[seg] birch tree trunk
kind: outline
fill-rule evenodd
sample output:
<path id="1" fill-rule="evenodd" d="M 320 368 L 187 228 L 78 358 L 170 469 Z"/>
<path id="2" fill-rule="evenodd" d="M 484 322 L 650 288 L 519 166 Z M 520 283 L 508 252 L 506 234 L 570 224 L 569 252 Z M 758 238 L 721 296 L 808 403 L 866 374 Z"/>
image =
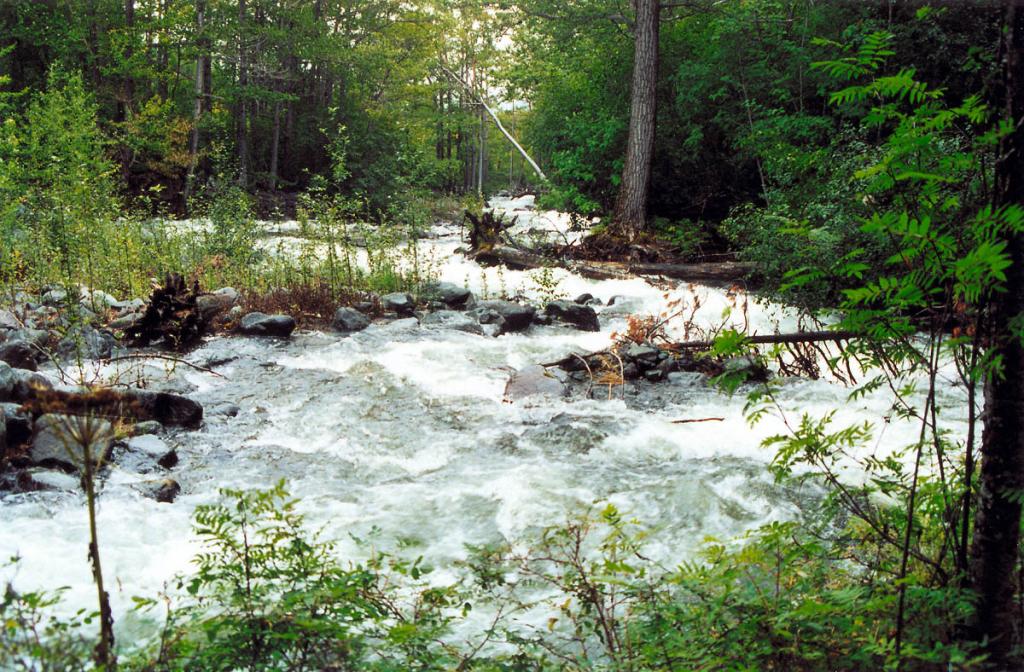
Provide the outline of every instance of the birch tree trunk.
<path id="1" fill-rule="evenodd" d="M 619 191 L 614 211 L 612 232 L 632 243 L 646 229 L 647 209 L 655 136 L 656 108 L 656 89 L 658 76 L 660 0 L 633 0 L 636 16 L 635 29 L 635 49 L 631 93 L 630 123 L 626 155 Z"/>
<path id="2" fill-rule="evenodd" d="M 1024 240 L 1017 234 L 1012 236 L 1008 250 L 1013 265 L 1007 270 L 1006 291 L 996 296 L 989 315 L 996 332 L 993 346 L 1003 358 L 1003 375 L 990 374 L 985 384 L 985 403 L 978 499 L 970 563 L 971 586 L 978 597 L 972 632 L 977 640 L 987 640 L 988 663 L 995 669 L 1017 669 L 1011 653 L 1016 641 L 1015 589 L 1019 550 L 1021 515 L 1021 497 L 1024 490 L 1024 345 L 1009 325 L 1024 314 Z M 1003 139 L 996 168 L 997 204 L 1003 206 L 1024 202 L 1024 88 L 1024 9 L 1014 0 L 1004 0 L 1006 11 L 1004 54 L 1006 117 L 1014 124 L 1014 130 Z"/>

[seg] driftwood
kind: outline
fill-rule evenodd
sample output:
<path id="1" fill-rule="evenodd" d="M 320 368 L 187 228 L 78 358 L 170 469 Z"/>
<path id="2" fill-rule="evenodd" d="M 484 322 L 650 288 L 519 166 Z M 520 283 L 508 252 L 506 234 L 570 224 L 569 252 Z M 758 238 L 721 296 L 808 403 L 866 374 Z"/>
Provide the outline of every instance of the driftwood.
<path id="1" fill-rule="evenodd" d="M 561 267 L 591 279 L 627 279 L 642 275 L 653 275 L 686 281 L 713 283 L 730 283 L 742 280 L 754 269 L 753 265 L 745 262 L 725 262 L 688 264 L 636 263 L 574 260 L 553 258 L 533 252 L 502 245 L 481 249 L 473 254 L 474 259 L 480 263 L 487 264 L 499 263 L 517 270 L 539 268 L 554 266 Z"/>

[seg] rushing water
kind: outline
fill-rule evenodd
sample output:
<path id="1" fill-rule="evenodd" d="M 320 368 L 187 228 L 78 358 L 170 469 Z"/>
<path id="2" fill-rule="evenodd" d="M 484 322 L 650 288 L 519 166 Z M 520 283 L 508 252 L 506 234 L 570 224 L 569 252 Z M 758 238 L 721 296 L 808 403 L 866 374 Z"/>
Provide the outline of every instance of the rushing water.
<path id="1" fill-rule="evenodd" d="M 628 404 L 620 399 L 576 400 L 537 397 L 506 404 L 502 395 L 511 370 L 563 357 L 568 351 L 605 348 L 613 331 L 624 329 L 624 317 L 604 314 L 599 334 L 549 326 L 495 338 L 420 326 L 410 320 L 375 325 L 358 334 L 300 333 L 288 342 L 215 337 L 189 357 L 196 362 L 232 360 L 215 368 L 223 377 L 180 368 L 171 374 L 171 386 L 190 394 L 208 409 L 204 428 L 167 437 L 183 459 L 172 475 L 184 489 L 175 504 L 159 504 L 138 494 L 138 483 L 156 476 L 113 466 L 100 500 L 99 523 L 104 564 L 119 626 L 133 632 L 144 627 L 129 612 L 132 595 L 154 596 L 177 572 L 187 571 L 197 547 L 189 528 L 195 506 L 217 500 L 219 487 L 265 487 L 285 477 L 312 525 L 323 526 L 347 558 L 364 553 L 350 539 L 377 531 L 378 545 L 411 547 L 437 568 L 438 581 L 453 577 L 453 561 L 466 556 L 465 545 L 525 538 L 597 503 L 611 502 L 658 531 L 647 554 L 671 564 L 684 560 L 708 535 L 727 538 L 769 521 L 789 518 L 816 500 L 814 492 L 776 486 L 764 468 L 771 458 L 760 440 L 782 429 L 772 418 L 750 428 L 743 416 L 744 396 L 728 397 L 687 375 L 665 385 L 661 403 Z M 67 586 L 66 609 L 91 608 L 94 598 L 86 556 L 87 524 L 81 495 L 69 491 L 9 495 L 0 504 L 0 557 L 22 556 L 14 584 L 24 588 Z M 724 291 L 703 287 L 658 288 L 639 280 L 593 281 L 556 270 L 559 291 L 570 298 L 585 291 L 606 301 L 613 295 L 635 297 L 643 312 L 658 313 L 670 299 L 702 297 L 699 321 L 718 324 L 730 301 Z M 477 292 L 519 291 L 536 296 L 540 288 L 530 273 L 483 269 L 454 252 L 460 244 L 457 228 L 438 227 L 436 237 L 421 245 L 438 261 L 441 279 L 468 285 Z M 782 389 L 781 401 L 788 409 L 817 415 L 839 408 L 836 423 L 880 419 L 888 413 L 889 398 L 882 394 L 848 402 L 848 389 L 826 381 L 790 380 Z M 748 317 L 755 332 L 791 327 L 788 316 L 752 302 Z M 914 442 L 914 426 L 893 422 L 870 450 L 883 451 Z M 566 228 L 564 219 L 524 214 L 518 229 Z M 722 416 L 725 421 L 673 425 L 672 420 Z M 225 402 L 239 406 L 237 418 L 217 413 Z M 950 386 L 940 391 L 951 407 L 961 400 Z M 505 200 L 495 204 L 509 212 L 530 204 Z"/>

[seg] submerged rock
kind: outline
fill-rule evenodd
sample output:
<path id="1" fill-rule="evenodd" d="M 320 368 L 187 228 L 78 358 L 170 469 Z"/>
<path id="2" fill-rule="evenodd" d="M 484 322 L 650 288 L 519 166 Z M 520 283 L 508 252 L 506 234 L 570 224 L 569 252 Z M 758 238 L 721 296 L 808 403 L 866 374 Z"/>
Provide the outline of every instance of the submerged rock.
<path id="1" fill-rule="evenodd" d="M 246 314 L 242 319 L 238 329 L 243 335 L 288 338 L 292 333 L 296 326 L 295 320 L 290 316 L 281 314 L 269 315 L 258 312 Z"/>
<path id="2" fill-rule="evenodd" d="M 336 331 L 343 333 L 349 333 L 361 331 L 367 328 L 371 323 L 369 319 L 361 312 L 353 308 L 345 307 L 340 307 L 335 314 L 332 323 L 332 328 Z"/>
<path id="3" fill-rule="evenodd" d="M 575 327 L 584 331 L 600 331 L 600 326 L 596 311 L 589 306 L 574 302 L 566 301 L 555 301 L 548 304 L 545 309 L 545 314 L 555 320 Z"/>

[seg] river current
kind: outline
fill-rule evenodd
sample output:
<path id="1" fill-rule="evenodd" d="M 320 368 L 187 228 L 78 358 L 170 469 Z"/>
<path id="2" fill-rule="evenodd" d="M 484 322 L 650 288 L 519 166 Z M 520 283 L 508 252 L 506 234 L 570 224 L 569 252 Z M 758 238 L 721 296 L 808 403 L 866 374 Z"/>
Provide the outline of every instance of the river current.
<path id="1" fill-rule="evenodd" d="M 216 376 L 178 366 L 168 384 L 200 401 L 208 411 L 203 428 L 164 436 L 182 460 L 170 475 L 183 486 L 174 504 L 160 504 L 139 494 L 138 483 L 156 476 L 113 465 L 98 503 L 102 557 L 121 634 L 140 634 L 153 627 L 131 612 L 132 596 L 155 596 L 177 573 L 187 572 L 198 547 L 189 522 L 196 505 L 217 501 L 219 488 L 267 487 L 283 477 L 311 526 L 322 527 L 344 558 L 360 559 L 367 552 L 352 539 L 372 536 L 375 545 L 426 558 L 439 582 L 455 579 L 467 545 L 505 540 L 519 542 L 588 508 L 611 502 L 655 531 L 646 554 L 671 566 L 690 557 L 709 535 L 726 540 L 769 521 L 790 519 L 818 500 L 813 487 L 777 486 L 766 468 L 773 455 L 760 442 L 784 427 L 773 417 L 751 427 L 744 418 L 744 395 L 727 396 L 696 376 L 674 376 L 665 403 L 631 404 L 598 391 L 594 400 L 538 397 L 507 403 L 503 392 L 512 370 L 607 346 L 613 332 L 625 329 L 625 317 L 600 308 L 601 332 L 589 333 L 552 325 L 496 338 L 420 326 L 413 320 L 377 324 L 350 337 L 328 332 L 300 332 L 287 341 L 216 337 L 188 356 L 195 363 L 219 362 Z M 22 557 L 19 567 L 0 571 L 20 589 L 67 586 L 62 609 L 93 608 L 95 596 L 86 555 L 88 527 L 82 495 L 72 490 L 9 495 L 0 500 L 0 558 Z M 556 291 L 569 299 L 586 291 L 606 303 L 613 296 L 628 297 L 639 313 L 659 313 L 670 300 L 702 297 L 697 322 L 720 324 L 731 300 L 724 289 L 686 285 L 664 288 L 639 279 L 595 281 L 555 269 Z M 419 246 L 434 261 L 440 279 L 469 286 L 477 295 L 520 292 L 535 298 L 547 291 L 534 273 L 482 268 L 455 252 L 461 244 L 457 227 L 441 227 Z M 780 401 L 795 414 L 837 412 L 836 425 L 866 420 L 881 423 L 891 399 L 882 392 L 849 402 L 849 389 L 835 382 L 794 379 L 782 386 Z M 519 229 L 552 227 L 568 235 L 564 217 L 530 211 L 531 200 L 496 199 L 491 205 L 522 217 Z M 750 331 L 763 334 L 793 328 L 792 315 L 750 299 Z M 914 442 L 916 426 L 893 421 L 868 449 L 883 452 Z M 940 390 L 949 407 L 963 406 L 956 388 Z M 677 424 L 673 420 L 713 417 L 723 421 Z M 239 407 L 235 417 L 219 412 L 228 403 Z"/>

